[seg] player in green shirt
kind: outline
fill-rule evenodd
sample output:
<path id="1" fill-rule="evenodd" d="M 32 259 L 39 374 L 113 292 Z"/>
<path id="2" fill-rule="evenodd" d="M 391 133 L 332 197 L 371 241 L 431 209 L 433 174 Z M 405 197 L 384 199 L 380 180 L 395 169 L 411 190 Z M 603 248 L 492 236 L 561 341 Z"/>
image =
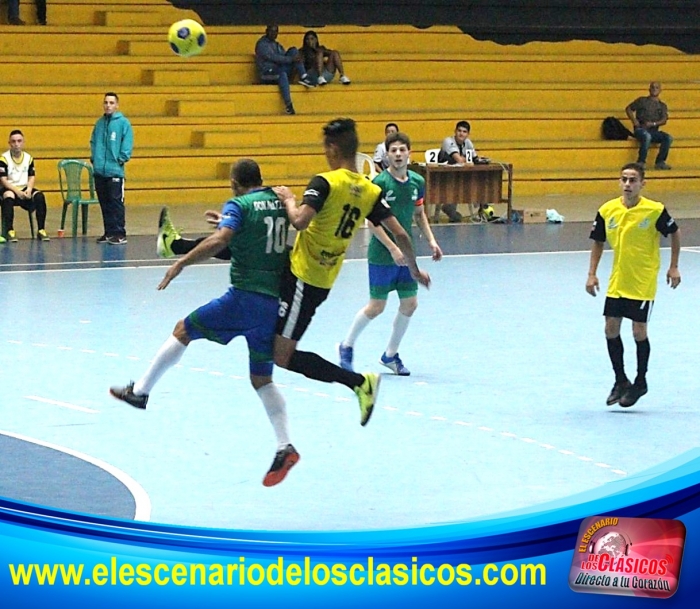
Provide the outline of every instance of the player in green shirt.
<path id="1" fill-rule="evenodd" d="M 411 318 L 417 307 L 417 284 L 409 272 L 403 255 L 393 239 L 382 227 L 371 227 L 373 235 L 368 250 L 370 297 L 369 303 L 358 312 L 345 339 L 339 346 L 340 365 L 347 370 L 352 370 L 354 344 L 358 336 L 370 322 L 384 311 L 389 293 L 396 290 L 399 298 L 399 306 L 387 348 L 380 358 L 380 363 L 398 375 L 407 376 L 411 373 L 403 364 L 398 352 L 400 343 L 408 327 Z M 420 175 L 408 169 L 411 145 L 408 135 L 399 132 L 389 135 L 386 142 L 389 167 L 374 178 L 374 182 L 382 188 L 383 197 L 402 226 L 410 236 L 414 218 L 431 249 L 433 260 L 438 261 L 442 258 L 442 252 L 432 232 L 424 210 L 425 181 Z"/>
<path id="2" fill-rule="evenodd" d="M 300 457 L 290 442 L 285 401 L 272 380 L 274 335 L 277 318 L 280 277 L 289 257 L 286 243 L 289 224 L 285 207 L 272 189 L 263 186 L 259 167 L 254 160 L 242 159 L 233 166 L 231 176 L 232 187 L 236 196 L 224 205 L 217 230 L 169 267 L 157 289 L 164 290 L 185 267 L 206 260 L 228 246 L 231 262 L 230 276 L 232 284 L 227 293 L 190 313 L 187 317 L 177 322 L 172 334 L 162 346 L 144 376 L 124 387 L 112 387 L 109 392 L 115 397 L 139 409 L 145 409 L 151 390 L 164 373 L 178 362 L 191 341 L 202 338 L 225 345 L 237 336 L 244 336 L 248 342 L 250 380 L 265 408 L 277 437 L 278 447 L 274 461 L 263 481 L 264 486 L 272 486 L 281 482 Z"/>

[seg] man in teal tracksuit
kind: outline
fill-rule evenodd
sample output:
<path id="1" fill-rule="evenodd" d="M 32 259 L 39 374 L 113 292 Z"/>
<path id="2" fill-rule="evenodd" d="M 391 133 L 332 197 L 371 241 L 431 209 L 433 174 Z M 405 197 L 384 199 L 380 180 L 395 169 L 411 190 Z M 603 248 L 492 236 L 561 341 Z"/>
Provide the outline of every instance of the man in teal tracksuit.
<path id="1" fill-rule="evenodd" d="M 104 233 L 96 242 L 117 245 L 126 244 L 124 194 L 124 165 L 131 157 L 133 146 L 133 130 L 127 118 L 119 110 L 119 99 L 117 93 L 109 92 L 104 95 L 103 105 L 104 113 L 94 126 L 90 140 L 91 154 L 96 190 L 103 216 Z"/>

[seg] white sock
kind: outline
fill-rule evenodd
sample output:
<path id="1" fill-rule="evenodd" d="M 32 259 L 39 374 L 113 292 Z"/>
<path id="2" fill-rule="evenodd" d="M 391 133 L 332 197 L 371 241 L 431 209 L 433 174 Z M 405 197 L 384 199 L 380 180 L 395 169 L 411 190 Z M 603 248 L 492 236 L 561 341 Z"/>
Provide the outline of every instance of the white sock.
<path id="1" fill-rule="evenodd" d="M 356 340 L 361 333 L 372 320 L 366 316 L 362 308 L 356 315 L 345 339 L 342 344 L 348 347 L 353 347 Z"/>
<path id="2" fill-rule="evenodd" d="M 405 315 L 398 311 L 393 323 L 393 327 L 387 348 L 385 352 L 387 357 L 391 357 L 397 353 L 399 348 L 400 343 L 409 325 L 411 317 Z"/>
<path id="3" fill-rule="evenodd" d="M 134 384 L 134 395 L 148 395 L 157 382 L 168 369 L 177 364 L 187 347 L 183 344 L 172 334 L 162 345 L 156 355 L 154 360 L 149 367 L 145 374 Z"/>
<path id="4" fill-rule="evenodd" d="M 257 389 L 257 393 L 261 400 L 264 406 L 277 438 L 278 450 L 285 448 L 290 442 L 289 438 L 288 423 L 285 400 L 274 383 L 272 382 Z"/>

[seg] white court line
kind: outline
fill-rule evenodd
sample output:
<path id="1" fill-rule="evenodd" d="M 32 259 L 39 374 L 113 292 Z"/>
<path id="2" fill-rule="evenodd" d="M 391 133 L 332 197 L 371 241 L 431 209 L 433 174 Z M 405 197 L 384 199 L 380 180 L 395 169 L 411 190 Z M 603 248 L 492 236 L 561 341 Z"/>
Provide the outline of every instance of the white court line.
<path id="1" fill-rule="evenodd" d="M 559 449 L 555 446 L 547 443 L 542 443 L 535 439 L 528 437 L 521 437 L 511 432 L 504 431 L 499 434 L 505 438 L 517 439 L 525 443 L 539 446 L 549 450 L 557 450 L 560 454 L 573 457 L 583 462 L 593 462 L 592 458 L 585 456 L 578 455 L 573 450 Z M 322 392 L 313 392 L 306 387 L 296 386 L 292 384 L 291 388 L 294 392 L 310 394 L 322 398 L 330 398 L 330 395 Z M 34 399 L 57 405 L 93 413 L 99 412 L 69 404 L 28 396 L 28 399 Z M 203 367 L 189 367 L 190 372 L 198 372 L 207 373 L 214 376 L 225 376 L 225 374 L 218 371 L 213 371 Z M 602 463 L 595 463 L 598 467 L 609 470 L 618 475 L 628 475 L 624 470 L 614 469 L 609 465 Z M 475 423 L 458 420 L 451 423 L 459 426 L 472 427 Z M 411 410 L 403 413 L 416 418 L 424 416 L 421 412 Z M 480 425 L 475 428 L 485 432 L 494 433 L 494 429 L 485 425 Z M 333 398 L 335 402 L 351 402 L 350 398 L 338 396 Z M 432 420 L 449 422 L 446 417 L 437 416 L 430 416 Z M 384 410 L 400 413 L 400 409 L 389 406 L 383 406 Z M 230 375 L 230 379 L 244 380 L 244 376 Z M 103 353 L 104 356 L 120 357 L 115 353 Z M 49 347 L 51 345 L 39 344 L 33 346 Z M 281 388 L 286 388 L 287 384 L 277 384 Z M 95 352 L 90 350 L 82 349 L 83 352 Z M 180 363 L 176 367 L 185 368 Z M 19 341 L 11 341 L 7 341 L 23 344 Z M 56 349 L 62 349 L 59 345 Z M 423 382 L 426 386 L 428 383 Z"/>
<path id="2" fill-rule="evenodd" d="M 98 260 L 67 262 L 57 262 L 41 263 L 46 267 L 60 265 L 64 266 L 86 264 L 96 265 L 115 262 L 116 266 L 97 266 L 89 268 L 49 268 L 29 270 L 14 270 L 8 271 L 0 270 L 0 272 L 7 274 L 49 273 L 94 272 L 133 270 L 164 268 L 168 264 L 147 264 L 153 262 L 160 262 L 160 259 L 102 261 Z M 538 252 L 506 252 L 463 254 L 444 254 L 442 258 L 470 258 L 487 257 L 552 255 L 565 254 L 590 254 L 590 249 L 584 250 L 565 250 Z M 227 262 L 211 262 L 200 266 L 200 268 L 228 266 Z M 366 258 L 345 259 L 343 264 L 366 263 Z M 4 266 L 36 266 L 36 263 L 18 263 Z M 684 251 L 696 252 L 693 245 L 680 248 Z M 430 255 L 416 257 L 421 260 L 431 260 Z M 670 246 L 659 248 L 663 250 L 670 249 Z M 603 254 L 611 254 L 607 250 Z"/>
<path id="3" fill-rule="evenodd" d="M 70 455 L 92 464 L 102 469 L 114 477 L 127 487 L 135 502 L 135 509 L 134 520 L 149 521 L 151 514 L 151 504 L 149 496 L 140 484 L 123 471 L 112 465 L 99 459 L 78 451 L 11 432 L 0 430 L 0 434 L 4 435 L 59 451 Z"/>
<path id="4" fill-rule="evenodd" d="M 141 264 L 145 263 L 158 262 L 160 259 L 130 260 L 122 260 L 104 261 L 98 260 L 67 262 L 48 262 L 42 263 L 44 267 L 55 266 L 65 266 L 86 264 L 95 265 L 115 263 L 115 266 L 96 266 L 89 268 L 55 268 L 16 270 L 4 271 L 6 270 L 0 270 L 1 273 L 12 274 L 61 273 L 79 272 L 110 271 L 148 269 L 167 268 L 168 264 Z M 200 265 L 200 268 L 213 267 L 229 266 L 230 262 L 221 262 L 217 261 Z M 29 267 L 36 266 L 38 263 L 18 263 L 0 265 L 1 269 L 6 266 L 20 267 L 24 266 Z"/>
<path id="5" fill-rule="evenodd" d="M 25 399 L 32 400 L 38 402 L 57 406 L 79 411 L 87 413 L 94 414 L 99 413 L 99 411 L 85 407 L 80 406 L 68 403 L 36 396 L 24 396 Z"/>

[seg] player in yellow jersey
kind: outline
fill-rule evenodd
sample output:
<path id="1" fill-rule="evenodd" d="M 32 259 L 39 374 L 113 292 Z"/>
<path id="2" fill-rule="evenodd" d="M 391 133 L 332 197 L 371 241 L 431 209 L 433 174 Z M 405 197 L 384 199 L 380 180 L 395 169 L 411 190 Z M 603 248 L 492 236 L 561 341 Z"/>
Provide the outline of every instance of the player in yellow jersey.
<path id="1" fill-rule="evenodd" d="M 604 309 L 606 335 L 608 351 L 615 375 L 615 383 L 606 403 L 610 405 L 617 403 L 624 407 L 633 406 L 647 391 L 646 375 L 651 347 L 647 335 L 647 323 L 650 317 L 656 292 L 657 277 L 660 266 L 660 235 L 671 238 L 671 260 L 666 276 L 667 284 L 674 289 L 682 282 L 678 267 L 680 249 L 680 230 L 662 203 L 645 198 L 640 193 L 645 184 L 645 168 L 637 163 L 630 163 L 622 167 L 620 182 L 622 196 L 609 201 L 599 208 L 590 236 L 593 241 L 586 291 L 593 296 L 599 291 L 599 284 L 596 273 L 606 239 L 614 253 L 613 264 Z M 637 354 L 637 375 L 634 383 L 630 383 L 624 371 L 623 344 L 620 335 L 622 317 L 631 319 Z"/>
<path id="2" fill-rule="evenodd" d="M 360 421 L 363 426 L 369 421 L 376 401 L 380 378 L 376 373 L 360 374 L 343 369 L 314 353 L 296 350 L 297 344 L 308 327 L 317 308 L 327 297 L 339 272 L 347 249 L 354 235 L 366 218 L 376 226 L 380 224 L 392 233 L 404 256 L 412 277 L 420 284 L 429 287 L 430 276 L 418 268 L 411 239 L 383 200 L 381 189 L 356 171 L 355 157 L 359 146 L 355 123 L 351 118 L 331 120 L 324 128 L 324 151 L 331 170 L 314 176 L 309 183 L 299 206 L 290 188 L 282 187 L 273 188 L 285 204 L 290 222 L 298 231 L 287 271 L 283 274 L 280 291 L 280 306 L 274 352 L 276 365 L 323 382 L 338 382 L 353 390 L 359 398 L 361 415 Z"/>

